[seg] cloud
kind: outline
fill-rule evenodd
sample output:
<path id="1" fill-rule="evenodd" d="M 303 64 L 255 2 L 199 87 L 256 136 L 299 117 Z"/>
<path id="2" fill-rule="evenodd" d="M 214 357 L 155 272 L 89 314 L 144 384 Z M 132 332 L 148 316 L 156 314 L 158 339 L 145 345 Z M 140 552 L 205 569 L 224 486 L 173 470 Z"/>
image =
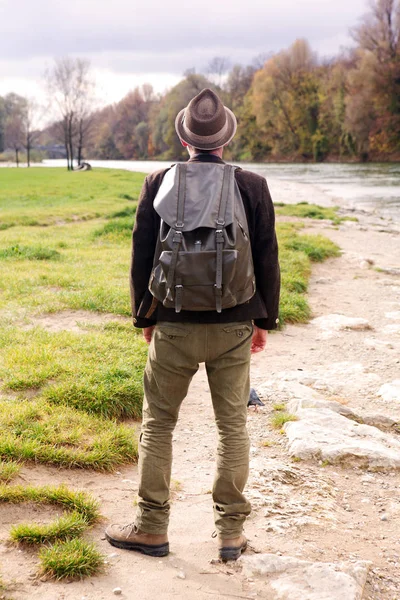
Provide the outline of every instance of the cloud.
<path id="1" fill-rule="evenodd" d="M 227 56 L 233 62 L 248 64 L 257 54 L 277 51 L 291 44 L 296 38 L 305 37 L 321 55 L 334 55 L 340 46 L 349 42 L 348 30 L 366 9 L 365 0 L 267 0 L 218 0 L 206 3 L 197 3 L 184 0 L 72 0 L 62 3 L 55 0 L 22 0 L 21 4 L 13 0 L 0 0 L 0 21 L 3 25 L 0 40 L 0 79 L 15 77 L 40 78 L 47 64 L 54 58 L 69 55 L 89 58 L 96 69 L 112 72 L 120 76 L 134 74 L 140 77 L 156 73 L 176 77 L 189 68 L 203 69 L 214 56 Z"/>

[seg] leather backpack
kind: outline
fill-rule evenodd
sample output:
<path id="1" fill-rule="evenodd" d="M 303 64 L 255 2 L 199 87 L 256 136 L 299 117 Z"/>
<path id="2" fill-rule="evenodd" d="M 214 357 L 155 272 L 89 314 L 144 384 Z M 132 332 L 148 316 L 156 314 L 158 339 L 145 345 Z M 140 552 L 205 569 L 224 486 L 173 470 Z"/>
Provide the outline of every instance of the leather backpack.
<path id="1" fill-rule="evenodd" d="M 235 166 L 211 163 L 181 163 L 172 167 L 165 176 L 154 201 L 154 208 L 161 218 L 159 234 L 149 286 L 151 294 L 167 307 L 172 308 L 178 313 L 182 310 L 193 311 L 221 311 L 249 300 L 255 294 L 255 279 L 247 219 L 240 192 L 235 177 Z"/>

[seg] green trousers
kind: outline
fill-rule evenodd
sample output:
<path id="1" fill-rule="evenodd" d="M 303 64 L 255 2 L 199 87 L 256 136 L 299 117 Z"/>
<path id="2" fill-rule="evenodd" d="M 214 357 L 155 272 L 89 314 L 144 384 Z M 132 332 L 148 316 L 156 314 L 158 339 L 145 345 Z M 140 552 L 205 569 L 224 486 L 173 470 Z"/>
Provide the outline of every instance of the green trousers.
<path id="1" fill-rule="evenodd" d="M 169 323 L 160 321 L 155 328 L 150 346 L 144 377 L 144 393 L 143 420 L 139 446 L 139 499 L 135 524 L 141 530 L 148 533 L 167 533 L 170 509 L 169 498 L 172 458 L 172 438 L 182 401 L 186 397 L 191 379 L 197 371 L 200 363 L 205 363 L 219 437 L 217 453 L 217 465 L 212 494 L 216 529 L 222 539 L 237 537 L 241 534 L 246 516 L 250 513 L 251 508 L 243 493 L 248 476 L 249 464 L 249 440 L 246 425 L 250 384 L 249 375 L 251 341 L 253 328 L 251 322 L 219 324 Z"/>

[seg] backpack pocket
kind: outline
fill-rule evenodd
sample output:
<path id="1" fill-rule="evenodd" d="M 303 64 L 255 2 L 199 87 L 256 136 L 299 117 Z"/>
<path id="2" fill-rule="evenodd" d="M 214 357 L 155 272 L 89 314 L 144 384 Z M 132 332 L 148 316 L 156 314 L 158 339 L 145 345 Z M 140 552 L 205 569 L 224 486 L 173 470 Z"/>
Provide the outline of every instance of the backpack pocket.
<path id="1" fill-rule="evenodd" d="M 167 290 L 166 284 L 172 261 L 172 251 L 163 251 L 160 256 L 158 264 L 153 271 L 149 286 L 151 293 L 168 307 L 177 309 L 177 292 L 179 297 L 178 303 L 183 310 L 195 311 L 210 310 L 212 306 L 216 305 L 215 285 L 216 281 L 216 251 L 193 252 L 183 251 L 179 252 L 175 269 L 174 283 L 171 290 Z M 236 300 L 231 288 L 230 284 L 234 278 L 238 251 L 233 249 L 223 250 L 222 295 L 222 308 L 228 308 L 236 305 Z"/>

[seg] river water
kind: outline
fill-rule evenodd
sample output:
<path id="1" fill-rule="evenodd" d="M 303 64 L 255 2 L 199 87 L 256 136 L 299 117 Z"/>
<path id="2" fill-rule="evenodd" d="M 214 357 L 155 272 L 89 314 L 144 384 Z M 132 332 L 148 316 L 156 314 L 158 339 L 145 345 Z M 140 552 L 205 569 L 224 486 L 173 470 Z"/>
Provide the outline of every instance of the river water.
<path id="1" fill-rule="evenodd" d="M 277 164 L 237 163 L 242 167 L 265 176 L 268 182 L 273 200 L 277 202 L 293 203 L 306 202 L 319 204 L 324 206 L 337 205 L 362 210 L 390 218 L 400 223 L 400 163 L 350 164 Z M 141 161 L 110 161 L 90 160 L 90 164 L 94 167 L 114 168 L 147 173 L 170 166 L 171 162 Z M 45 160 L 43 166 L 65 166 L 65 160 Z"/>

